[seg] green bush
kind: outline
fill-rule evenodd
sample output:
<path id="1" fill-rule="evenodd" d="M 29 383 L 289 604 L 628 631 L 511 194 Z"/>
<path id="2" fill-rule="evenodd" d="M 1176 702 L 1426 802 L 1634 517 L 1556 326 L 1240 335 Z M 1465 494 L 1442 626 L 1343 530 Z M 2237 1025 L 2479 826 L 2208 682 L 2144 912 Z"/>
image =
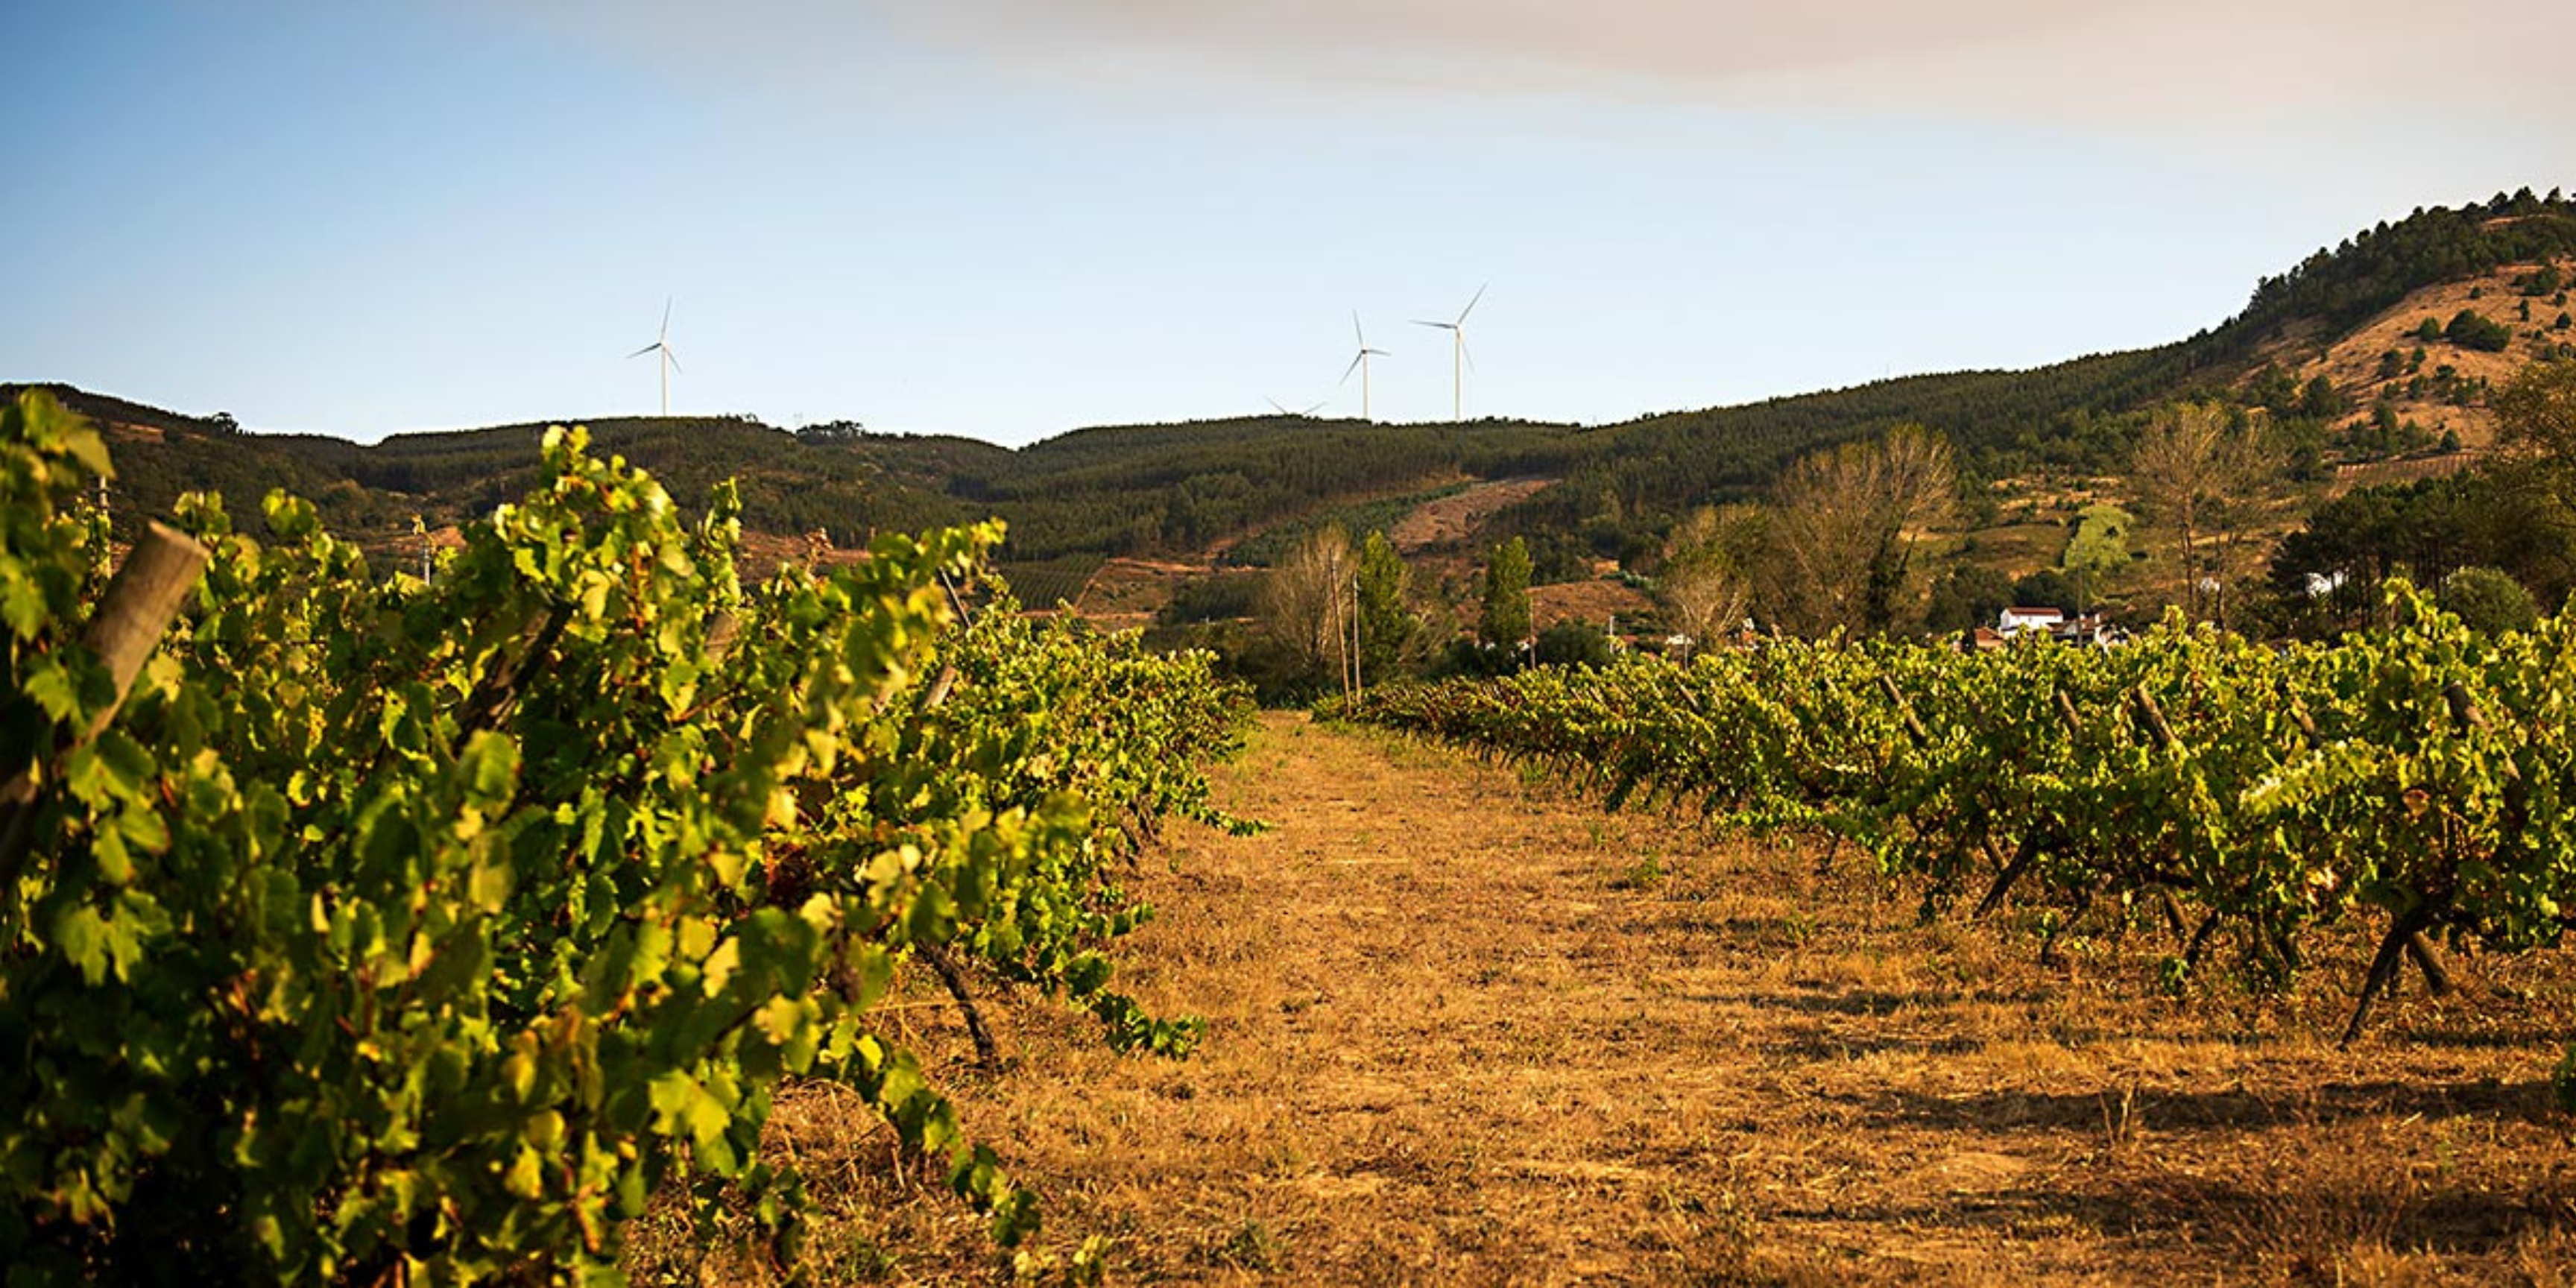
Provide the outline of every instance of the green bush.
<path id="1" fill-rule="evenodd" d="M 2513 335 L 2510 328 L 2471 309 L 2462 309 L 2441 332 L 2442 337 L 2464 348 L 2489 352 L 2502 352 L 2510 343 Z"/>
<path id="2" fill-rule="evenodd" d="M 2489 634 L 2530 630 L 2540 618 L 2539 607 L 2530 592 L 2511 576 L 2494 568 L 2470 567 L 2457 570 L 2441 582 L 2437 596 L 2439 607 L 2461 618 L 2470 628 Z"/>
<path id="3" fill-rule="evenodd" d="M 1542 665 L 1599 667 L 1608 663 L 1613 653 L 1610 638 L 1601 628 L 1590 623 L 1570 620 L 1551 625 L 1539 634 L 1535 648 L 1536 660 Z"/>

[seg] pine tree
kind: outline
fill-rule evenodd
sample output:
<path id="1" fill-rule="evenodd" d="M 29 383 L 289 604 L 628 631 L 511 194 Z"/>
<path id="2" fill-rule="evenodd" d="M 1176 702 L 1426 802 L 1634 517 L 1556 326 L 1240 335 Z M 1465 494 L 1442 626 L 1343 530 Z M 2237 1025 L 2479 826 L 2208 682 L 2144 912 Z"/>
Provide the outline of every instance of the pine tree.
<path id="1" fill-rule="evenodd" d="M 1493 550 L 1486 569 L 1479 635 L 1489 645 L 1517 646 L 1530 637 L 1532 622 L 1528 589 L 1532 566 L 1526 542 L 1517 536 Z"/>

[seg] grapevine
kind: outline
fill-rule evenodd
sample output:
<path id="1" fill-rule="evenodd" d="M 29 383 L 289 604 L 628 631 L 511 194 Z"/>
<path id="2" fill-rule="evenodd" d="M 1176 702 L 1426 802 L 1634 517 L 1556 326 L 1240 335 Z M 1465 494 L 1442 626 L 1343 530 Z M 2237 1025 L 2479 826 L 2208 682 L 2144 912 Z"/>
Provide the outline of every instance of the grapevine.
<path id="1" fill-rule="evenodd" d="M 733 569 L 737 509 L 728 490 L 694 523 L 645 475 L 588 454 L 581 431 L 549 431 L 536 490 L 477 526 L 431 577 L 376 575 L 299 500 L 270 496 L 254 541 L 213 497 L 186 498 L 176 521 L 210 555 L 191 604 L 122 700 L 81 632 L 108 572 L 105 527 L 77 499 L 109 462 L 94 431 L 33 394 L 0 423 L 0 776 L 17 780 L 0 905 L 0 1259 L 31 1282 L 195 1278 L 467 1282 L 499 1276 L 612 1280 L 623 1226 L 663 1195 L 686 1195 L 707 1230 L 727 1204 L 752 1213 L 776 1258 L 792 1261 L 806 1204 L 801 1179 L 757 1148 L 777 1088 L 790 1077 L 834 1078 L 854 1088 L 1010 1242 L 1035 1226 L 1035 1203 L 870 1014 L 914 959 L 961 949 L 999 978 L 1062 994 L 1102 1018 L 1112 1042 L 1173 1055 L 1187 1049 L 1194 1021 L 1153 1016 L 1112 988 L 1112 941 L 1149 915 L 1114 882 L 1130 830 L 1171 812 L 1237 827 L 1208 806 L 1197 758 L 1239 739 L 1244 705 L 1196 656 L 1155 660 L 1123 641 L 1034 628 L 998 612 L 963 630 L 942 583 L 974 577 L 998 526 L 879 539 L 864 562 L 745 588 Z"/>
<path id="2" fill-rule="evenodd" d="M 2378 940 L 2344 1039 L 2352 1041 L 2409 958 L 2444 984 L 2437 943 L 2513 952 L 2556 944 L 2576 916 L 2576 840 L 2566 808 L 2576 780 L 2576 624 L 2563 614 L 2524 634 L 2473 632 L 2402 581 L 2385 588 L 2396 626 L 2330 644 L 2269 648 L 2172 617 L 2127 646 L 2104 650 L 2032 645 L 1978 654 L 1894 642 L 1770 641 L 1750 650 L 1707 654 L 1686 667 L 1634 657 L 1597 672 L 1538 668 L 1497 680 L 1379 688 L 1338 712 L 1549 767 L 1619 805 L 1638 798 L 1694 805 L 1724 824 L 1814 827 L 1864 844 L 1886 874 L 1920 883 L 1928 915 L 1969 900 L 1980 915 L 2015 900 L 2055 908 L 2061 926 L 2104 906 L 2165 923 L 2176 938 L 2165 979 L 2180 988 L 2225 940 L 2245 970 L 2279 983 L 2301 970 L 2316 928 L 2365 918 Z"/>

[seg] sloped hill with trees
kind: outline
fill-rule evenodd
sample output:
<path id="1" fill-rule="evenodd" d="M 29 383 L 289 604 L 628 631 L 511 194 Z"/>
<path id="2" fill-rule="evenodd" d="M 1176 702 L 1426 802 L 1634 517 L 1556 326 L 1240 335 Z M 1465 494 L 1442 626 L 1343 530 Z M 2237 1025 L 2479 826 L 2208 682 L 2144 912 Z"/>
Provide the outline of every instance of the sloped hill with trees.
<path id="1" fill-rule="evenodd" d="M 782 535 L 820 532 L 845 545 L 876 531 L 999 515 L 1011 523 L 1009 561 L 1052 564 L 1117 556 L 1202 556 L 1282 523 L 1477 479 L 1561 479 L 1487 521 L 1486 538 L 1527 537 L 1543 580 L 1567 576 L 1601 558 L 1650 566 L 1672 528 L 1696 506 L 1762 497 L 1799 458 L 1910 422 L 1940 430 L 1953 445 L 1972 529 L 1980 490 L 1999 478 L 2115 475 L 2125 470 L 2148 408 L 2208 397 L 2311 421 L 2293 440 L 2296 472 L 2407 448 L 2405 402 L 2393 417 L 2375 408 L 2390 390 L 2421 405 L 2475 404 L 2493 377 L 2443 377 L 2395 347 L 2397 370 L 2328 368 L 2325 354 L 2427 291 L 2530 264 L 2530 288 L 2469 323 L 2444 315 L 2488 355 L 2486 322 L 2505 330 L 2504 360 L 2532 357 L 2563 310 L 2560 260 L 2576 260 L 2576 202 L 2525 191 L 2454 209 L 2437 206 L 2360 232 L 2257 285 L 2245 309 L 2219 326 L 2163 347 L 2082 357 L 2032 370 L 1928 374 L 1738 406 L 1658 414 L 1598 427 L 1497 420 L 1401 425 L 1277 416 L 1079 429 L 1015 451 L 958 437 L 876 434 L 848 421 L 788 433 L 745 418 L 624 418 L 589 421 L 596 443 L 656 472 L 684 505 L 697 503 L 717 478 L 740 479 L 750 527 Z M 398 436 L 368 447 L 322 437 L 243 434 L 228 415 L 193 416 L 59 386 L 57 396 L 120 434 L 120 487 L 140 510 L 161 510 L 183 488 L 215 488 L 242 498 L 282 485 L 315 499 L 327 521 L 365 539 L 406 532 L 415 513 L 436 525 L 472 516 L 522 485 L 536 465 L 537 424 Z"/>
<path id="2" fill-rule="evenodd" d="M 406 538 L 416 515 L 433 528 L 473 518 L 525 490 L 538 471 L 542 423 L 398 435 L 368 446 L 324 435 L 273 435 L 242 432 L 228 415 L 193 416 L 65 386 L 46 386 L 67 406 L 102 425 L 117 449 L 120 525 L 170 511 L 180 492 L 217 491 L 254 524 L 257 500 L 274 487 L 311 499 L 327 524 L 365 545 L 381 548 Z M 969 440 L 922 440 L 918 458 L 898 444 L 849 444 L 832 435 L 792 434 L 743 418 L 609 418 L 587 422 L 599 450 L 648 466 L 683 507 L 703 507 L 715 483 L 732 478 L 741 492 L 748 527 L 781 536 L 820 532 L 839 545 L 859 544 L 877 530 L 917 530 L 985 517 L 934 488 L 905 480 L 931 476 L 912 461 L 970 458 L 955 446 Z M 0 395 L 14 397 L 19 386 L 0 386 Z M 972 443 L 985 454 L 1004 450 Z"/>
<path id="3" fill-rule="evenodd" d="M 2557 191 L 2538 197 L 2527 190 L 2462 207 L 2421 209 L 2396 224 L 2380 223 L 2258 284 L 2246 308 L 2218 327 L 2158 348 L 2088 356 L 2031 370 L 1966 372 L 1910 377 L 1738 406 L 1659 415 L 1591 431 L 1581 462 L 1561 488 L 1536 498 L 1506 521 L 1524 534 L 1582 532 L 1595 555 L 1612 556 L 1645 533 L 1661 533 L 1689 506 L 1757 497 L 1799 456 L 1911 422 L 1932 426 L 1949 436 L 1971 483 L 2045 472 L 2108 475 L 2125 470 L 2138 426 L 2120 415 L 2176 400 L 2215 396 L 2286 411 L 2329 411 L 2297 406 L 2306 389 L 2257 387 L 2255 377 L 2283 356 L 2322 350 L 2423 290 L 2520 266 L 2576 257 L 2576 205 Z M 2515 301 L 2498 300 L 2497 315 L 2512 319 Z M 2449 399 L 2449 386 L 2416 392 Z"/>

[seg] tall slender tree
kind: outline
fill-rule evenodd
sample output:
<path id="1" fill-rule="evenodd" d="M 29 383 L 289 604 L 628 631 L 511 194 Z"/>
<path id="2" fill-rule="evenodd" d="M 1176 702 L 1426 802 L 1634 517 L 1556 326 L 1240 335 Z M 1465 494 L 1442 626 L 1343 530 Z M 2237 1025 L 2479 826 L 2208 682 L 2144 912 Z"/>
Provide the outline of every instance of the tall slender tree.
<path id="1" fill-rule="evenodd" d="M 1480 638 L 1489 646 L 1517 647 L 1530 639 L 1533 627 L 1529 588 L 1532 566 L 1527 544 L 1518 535 L 1493 549 L 1485 572 L 1479 628 Z"/>
<path id="2" fill-rule="evenodd" d="M 1356 576 L 1360 678 L 1363 683 L 1384 678 L 1399 664 L 1418 632 L 1421 622 L 1407 603 L 1411 573 L 1384 533 L 1373 530 L 1362 543 Z"/>

